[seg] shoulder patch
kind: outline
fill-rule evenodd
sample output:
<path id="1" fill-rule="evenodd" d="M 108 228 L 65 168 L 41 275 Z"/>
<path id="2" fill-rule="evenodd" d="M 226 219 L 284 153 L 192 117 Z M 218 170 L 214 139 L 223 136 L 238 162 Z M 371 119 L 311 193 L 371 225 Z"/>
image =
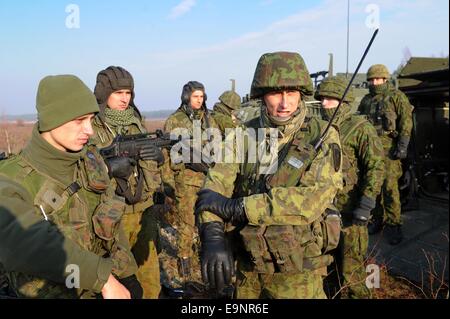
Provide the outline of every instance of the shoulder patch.
<path id="1" fill-rule="evenodd" d="M 341 150 L 340 146 L 336 143 L 332 143 L 331 145 L 330 143 L 330 149 L 332 154 L 333 160 L 333 165 L 335 172 L 338 172 L 340 170 L 341 162 Z"/>

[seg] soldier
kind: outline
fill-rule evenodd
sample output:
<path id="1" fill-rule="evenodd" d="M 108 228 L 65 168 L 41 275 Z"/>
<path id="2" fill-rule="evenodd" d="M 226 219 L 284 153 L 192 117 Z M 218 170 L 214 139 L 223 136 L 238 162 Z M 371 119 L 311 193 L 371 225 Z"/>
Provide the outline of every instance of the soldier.
<path id="1" fill-rule="evenodd" d="M 377 205 L 373 212 L 373 219 L 369 226 L 369 233 L 373 234 L 380 231 L 384 220 L 389 243 L 395 245 L 401 242 L 403 238 L 401 227 L 401 206 L 398 180 L 402 175 L 401 159 L 407 158 L 407 152 L 412 126 L 412 112 L 413 108 L 405 94 L 393 87 L 387 80 L 391 77 L 388 70 L 384 65 L 378 64 L 370 67 L 367 73 L 367 79 L 370 84 L 369 88 L 370 92 L 362 100 L 359 107 L 360 113 L 366 115 L 369 120 L 375 127 L 383 145 L 385 157 L 385 179 L 382 188 L 381 194 L 377 201 Z"/>
<path id="2" fill-rule="evenodd" d="M 177 200 L 176 207 L 177 220 L 175 221 L 175 225 L 178 230 L 178 253 L 180 274 L 183 276 L 177 281 L 186 284 L 186 281 L 201 282 L 201 280 L 198 251 L 199 244 L 197 228 L 195 224 L 194 207 L 196 199 L 195 195 L 203 184 L 207 168 L 205 165 L 191 165 L 195 163 L 185 163 L 175 164 L 171 160 L 171 166 L 175 175 L 175 192 Z M 217 123 L 211 116 L 206 106 L 206 102 L 207 98 L 203 84 L 196 81 L 190 81 L 183 86 L 181 97 L 181 104 L 177 111 L 170 115 L 165 124 L 164 130 L 167 132 L 172 132 L 176 129 L 186 129 L 192 137 L 194 133 L 194 122 L 200 124 L 202 133 L 211 128 L 219 129 Z"/>
<path id="3" fill-rule="evenodd" d="M 354 102 L 353 90 L 350 88 L 335 117 L 333 123 L 340 133 L 343 159 L 342 169 L 344 188 L 339 191 L 335 200 L 336 206 L 342 215 L 343 223 L 343 239 L 340 243 L 342 250 L 342 263 L 338 269 L 343 273 L 339 277 L 344 290 L 341 296 L 346 296 L 350 298 L 370 298 L 371 294 L 365 283 L 366 273 L 364 265 L 364 260 L 368 246 L 368 234 L 367 225 L 371 210 L 375 208 L 376 199 L 380 192 L 384 177 L 383 149 L 375 128 L 362 116 L 352 115 L 350 103 Z M 325 120 L 330 121 L 348 84 L 346 78 L 334 76 L 324 79 L 320 84 L 314 97 L 322 103 L 322 115 Z"/>
<path id="4" fill-rule="evenodd" d="M 162 183 L 160 167 L 165 161 L 162 151 L 156 147 L 147 146 L 142 152 L 141 157 L 134 166 L 134 174 L 126 180 L 117 180 L 119 193 L 123 194 L 126 198 L 126 209 L 122 221 L 134 255 L 139 267 L 137 276 L 144 289 L 144 298 L 157 299 L 160 292 L 160 274 L 157 248 L 159 230 L 153 209 L 155 192 L 160 192 Z M 148 132 L 144 126 L 144 121 L 134 102 L 134 81 L 132 75 L 122 67 L 111 66 L 98 73 L 94 93 L 97 99 L 100 111 L 93 120 L 94 134 L 90 142 L 101 148 L 109 145 L 117 135 L 129 135 Z M 167 168 L 170 169 L 167 159 Z"/>
<path id="5" fill-rule="evenodd" d="M 323 288 L 323 279 L 333 258 L 325 253 L 337 246 L 341 221 L 338 213 L 329 209 L 338 189 L 342 188 L 341 155 L 339 136 L 335 129 L 331 127 L 317 151 L 314 147 L 328 123 L 318 119 L 307 117 L 303 96 L 313 94 L 312 82 L 303 59 L 298 53 L 284 52 L 262 54 L 257 65 L 251 87 L 251 97 L 261 99 L 261 115 L 247 123 L 247 129 L 270 128 L 276 129 L 275 143 L 267 138 L 262 142 L 278 146 L 273 150 L 278 157 L 272 162 L 278 164 L 276 171 L 264 170 L 259 157 L 253 162 L 246 159 L 241 163 L 218 163 L 210 169 L 196 203 L 196 213 L 200 214 L 200 235 L 202 247 L 202 273 L 204 281 L 220 293 L 226 284 L 230 284 L 234 267 L 233 256 L 228 246 L 235 250 L 237 258 L 236 298 L 326 298 Z M 230 233 L 231 243 L 226 245 L 225 230 L 231 225 L 236 228 Z"/>
<path id="6" fill-rule="evenodd" d="M 241 98 L 236 92 L 232 91 L 226 91 L 219 97 L 219 101 L 214 106 L 212 114 L 211 114 L 217 123 L 223 134 L 226 128 L 234 128 L 238 125 L 238 121 L 235 114 L 239 110 L 241 103 Z"/>
<path id="7" fill-rule="evenodd" d="M 46 76 L 40 83 L 37 94 L 38 121 L 34 127 L 31 140 L 20 153 L 0 162 L 0 272 L 4 272 L 8 282 L 8 296 L 22 298 L 91 298 L 101 294 L 105 298 L 130 298 L 130 292 L 142 295 L 142 290 L 135 276 L 137 265 L 131 253 L 120 222 L 124 209 L 124 200 L 116 195 L 110 186 L 110 177 L 128 173 L 128 167 L 120 159 L 108 161 L 109 173 L 95 146 L 86 146 L 89 137 L 93 134 L 91 121 L 98 109 L 95 97 L 83 82 L 73 75 Z"/>

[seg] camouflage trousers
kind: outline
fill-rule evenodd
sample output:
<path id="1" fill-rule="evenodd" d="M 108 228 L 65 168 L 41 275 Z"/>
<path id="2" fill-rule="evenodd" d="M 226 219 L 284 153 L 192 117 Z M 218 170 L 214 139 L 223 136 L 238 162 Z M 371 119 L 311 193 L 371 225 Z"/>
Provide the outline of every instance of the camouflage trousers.
<path id="1" fill-rule="evenodd" d="M 183 194 L 192 194 L 192 196 L 177 196 L 177 202 L 170 204 L 170 213 L 166 214 L 161 220 L 160 238 L 162 251 L 159 256 L 160 258 L 161 280 L 162 284 L 171 288 L 181 288 L 188 282 L 193 282 L 202 283 L 200 268 L 200 243 L 197 228 L 195 224 L 194 207 L 196 198 L 195 194 L 200 189 L 197 187 L 184 185 L 183 190 Z M 182 257 L 190 259 L 190 269 L 182 269 L 181 260 Z"/>
<path id="2" fill-rule="evenodd" d="M 375 219 L 382 220 L 389 225 L 402 225 L 401 214 L 401 205 L 398 181 L 402 175 L 402 168 L 400 160 L 393 160 L 385 156 L 385 179 L 381 190 L 381 194 L 378 196 L 376 206 L 372 213 L 372 218 Z"/>
<path id="3" fill-rule="evenodd" d="M 367 275 L 365 268 L 365 259 L 368 247 L 368 230 L 366 226 L 351 225 L 342 229 L 343 235 L 341 239 L 341 243 L 340 251 L 342 255 L 342 260 L 341 271 L 342 275 L 341 282 L 342 292 L 341 296 L 343 297 L 359 299 L 366 299 L 371 298 L 371 293 L 365 283 Z"/>
<path id="4" fill-rule="evenodd" d="M 159 227 L 151 208 L 147 208 L 143 213 L 133 213 L 123 215 L 122 223 L 129 240 L 132 252 L 136 260 L 138 267 L 137 277 L 143 288 L 144 293 L 142 298 L 149 299 L 158 299 L 161 290 L 160 279 L 160 273 L 158 255 Z"/>
<path id="5" fill-rule="evenodd" d="M 174 288 L 182 288 L 187 281 L 202 283 L 200 271 L 200 263 L 198 247 L 200 247 L 199 242 L 193 242 L 194 249 L 194 253 L 191 259 L 191 274 L 187 277 L 183 274 L 180 263 L 178 245 L 179 239 L 178 241 L 179 234 L 177 230 L 170 225 L 165 225 L 161 227 L 161 245 L 162 249 L 159 256 L 161 275 L 161 283 L 167 287 Z"/>
<path id="6" fill-rule="evenodd" d="M 273 299 L 327 299 L 323 289 L 323 275 L 318 271 L 304 271 L 294 274 L 277 273 L 271 274 L 264 274 L 253 272 L 249 272 L 238 270 L 236 281 L 236 291 L 235 298 L 240 299 L 264 299 L 268 298 Z"/>
<path id="7" fill-rule="evenodd" d="M 178 231 L 178 252 L 177 254 L 179 258 L 190 258 L 191 262 L 191 266 L 189 278 L 190 281 L 196 281 L 201 282 L 201 275 L 199 258 L 200 248 L 200 243 L 198 229 L 197 229 L 194 211 L 195 204 L 197 197 L 195 194 L 200 190 L 200 187 L 192 185 L 184 185 L 184 191 L 183 196 L 177 197 L 178 202 L 176 211 L 175 226 Z"/>

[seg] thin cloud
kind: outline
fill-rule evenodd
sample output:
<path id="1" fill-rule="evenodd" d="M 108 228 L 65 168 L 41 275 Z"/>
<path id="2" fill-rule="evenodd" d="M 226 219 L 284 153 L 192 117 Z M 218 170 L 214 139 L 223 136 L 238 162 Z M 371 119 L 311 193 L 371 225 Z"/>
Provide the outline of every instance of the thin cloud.
<path id="1" fill-rule="evenodd" d="M 169 16 L 170 19 L 176 19 L 181 16 L 189 12 L 196 4 L 196 0 L 184 0 L 176 6 L 172 8 L 171 12 Z"/>

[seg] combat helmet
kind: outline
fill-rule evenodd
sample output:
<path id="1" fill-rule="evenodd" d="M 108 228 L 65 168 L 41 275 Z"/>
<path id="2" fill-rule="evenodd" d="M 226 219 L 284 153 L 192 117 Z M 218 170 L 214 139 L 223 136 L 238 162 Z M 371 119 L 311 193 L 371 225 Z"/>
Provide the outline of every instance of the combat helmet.
<path id="1" fill-rule="evenodd" d="M 375 78 L 381 78 L 388 79 L 390 78 L 390 74 L 389 71 L 385 65 L 381 64 L 375 64 L 370 67 L 367 72 L 367 80 L 369 80 Z"/>
<path id="2" fill-rule="evenodd" d="M 290 52 L 275 52 L 273 53 L 266 53 L 261 56 L 256 67 L 250 93 L 251 99 L 258 98 L 267 93 L 278 90 L 289 89 L 299 90 L 304 95 L 313 95 L 313 84 L 309 72 L 303 59 L 298 53 Z"/>
<path id="3" fill-rule="evenodd" d="M 348 84 L 348 80 L 341 76 L 331 76 L 333 77 L 328 77 L 323 80 L 319 85 L 314 95 L 315 99 L 319 100 L 323 97 L 327 97 L 334 98 L 338 100 L 341 100 L 346 88 Z M 354 96 L 353 89 L 354 88 L 350 87 L 344 99 L 344 102 L 351 103 L 354 101 Z"/>
<path id="4" fill-rule="evenodd" d="M 241 104 L 241 99 L 239 95 L 236 92 L 232 91 L 225 91 L 219 98 L 220 101 L 230 109 L 233 110 L 235 110 L 239 108 Z"/>

